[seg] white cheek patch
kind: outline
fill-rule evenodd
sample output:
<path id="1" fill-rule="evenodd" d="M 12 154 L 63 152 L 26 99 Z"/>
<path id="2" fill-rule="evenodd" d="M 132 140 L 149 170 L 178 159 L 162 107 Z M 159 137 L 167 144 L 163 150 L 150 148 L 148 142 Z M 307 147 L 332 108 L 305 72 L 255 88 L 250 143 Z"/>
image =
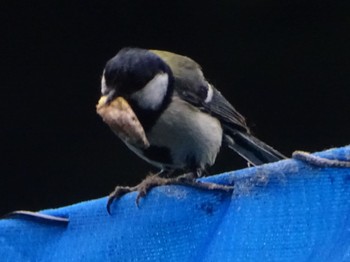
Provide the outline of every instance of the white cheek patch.
<path id="1" fill-rule="evenodd" d="M 101 92 L 104 96 L 107 90 L 106 83 L 104 75 L 104 71 L 103 74 L 101 81 Z"/>
<path id="2" fill-rule="evenodd" d="M 204 102 L 207 103 L 208 103 L 212 100 L 213 96 L 213 88 L 209 83 L 208 86 L 207 96 Z"/>
<path id="3" fill-rule="evenodd" d="M 168 84 L 169 81 L 168 74 L 164 73 L 158 73 L 152 80 L 147 83 L 147 85 L 140 90 L 135 93 L 131 95 L 131 98 L 136 101 L 141 108 L 148 109 L 156 110 L 159 109 L 162 104 L 162 103 L 167 92 Z"/>

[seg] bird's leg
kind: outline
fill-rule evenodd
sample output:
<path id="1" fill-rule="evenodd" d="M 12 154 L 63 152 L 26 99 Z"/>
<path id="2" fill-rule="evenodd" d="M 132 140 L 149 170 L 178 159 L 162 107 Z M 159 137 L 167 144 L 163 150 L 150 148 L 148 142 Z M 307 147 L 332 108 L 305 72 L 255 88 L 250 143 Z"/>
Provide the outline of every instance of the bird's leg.
<path id="1" fill-rule="evenodd" d="M 216 190 L 228 192 L 233 191 L 234 187 L 235 186 L 231 186 L 213 183 L 208 182 L 204 182 L 196 180 L 196 178 L 202 177 L 203 173 L 203 170 L 199 169 L 197 169 L 193 172 L 186 173 L 173 179 L 172 183 L 169 184 L 175 184 L 180 185 L 189 186 L 200 189 L 209 190 Z"/>
<path id="2" fill-rule="evenodd" d="M 169 177 L 165 178 L 158 175 L 162 174 L 163 176 L 165 172 L 162 172 L 148 176 L 139 184 L 133 187 L 127 187 L 117 186 L 113 192 L 109 196 L 107 206 L 107 210 L 110 214 L 110 207 L 113 201 L 119 198 L 125 194 L 131 192 L 138 192 L 136 199 L 136 205 L 139 206 L 139 202 L 141 198 L 146 196 L 149 191 L 154 187 L 165 185 L 179 185 L 188 186 L 200 189 L 209 190 L 217 190 L 227 192 L 233 192 L 234 186 L 223 185 L 214 183 L 197 181 L 196 178 L 202 176 L 202 170 L 198 169 L 194 172 L 186 173 L 177 177 Z"/>
<path id="3" fill-rule="evenodd" d="M 172 176 L 174 174 L 174 170 L 163 169 L 159 171 L 159 172 L 153 175 L 157 176 L 166 178 Z"/>
<path id="4" fill-rule="evenodd" d="M 109 196 L 107 204 L 107 210 L 109 214 L 111 214 L 110 209 L 110 207 L 114 200 L 119 198 L 128 193 L 138 191 L 138 195 L 136 199 L 136 205 L 139 206 L 139 202 L 140 198 L 144 197 L 149 191 L 151 189 L 154 187 L 166 184 L 165 180 L 167 180 L 167 178 L 163 178 L 159 176 L 161 175 L 165 175 L 166 176 L 172 173 L 172 171 L 170 171 L 162 169 L 158 173 L 149 175 L 139 184 L 133 187 L 125 186 L 116 186 L 114 190 Z"/>

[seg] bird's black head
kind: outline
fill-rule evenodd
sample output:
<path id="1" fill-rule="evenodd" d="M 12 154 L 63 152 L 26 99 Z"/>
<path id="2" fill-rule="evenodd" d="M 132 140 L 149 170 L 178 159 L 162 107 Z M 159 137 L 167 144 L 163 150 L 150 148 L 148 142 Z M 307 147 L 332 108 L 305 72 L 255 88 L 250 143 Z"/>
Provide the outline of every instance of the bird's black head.
<path id="1" fill-rule="evenodd" d="M 136 48 L 124 48 L 119 51 L 116 56 L 109 60 L 105 66 L 101 90 L 102 94 L 107 96 L 107 102 L 112 100 L 116 97 L 121 96 L 127 100 L 139 118 L 141 123 L 150 118 L 154 119 L 151 122 L 155 121 L 156 116 L 161 113 L 170 101 L 171 95 L 173 91 L 173 76 L 170 68 L 160 57 L 148 50 Z"/>
<path id="2" fill-rule="evenodd" d="M 106 64 L 104 71 L 104 79 L 106 87 L 106 90 L 102 90 L 102 94 L 106 96 L 103 92 L 109 92 L 112 88 L 117 94 L 115 95 L 128 96 L 140 90 L 148 84 L 157 74 L 162 73 L 171 74 L 171 71 L 167 64 L 157 55 L 147 50 L 138 48 L 123 48 L 112 58 Z"/>

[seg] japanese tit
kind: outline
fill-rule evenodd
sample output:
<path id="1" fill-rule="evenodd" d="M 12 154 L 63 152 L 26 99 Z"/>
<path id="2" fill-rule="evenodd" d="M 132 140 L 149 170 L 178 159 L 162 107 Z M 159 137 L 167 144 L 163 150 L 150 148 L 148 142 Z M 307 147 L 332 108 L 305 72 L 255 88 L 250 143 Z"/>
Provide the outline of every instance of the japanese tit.
<path id="1" fill-rule="evenodd" d="M 101 84 L 102 98 L 100 104 L 107 106 L 119 99 L 123 101 L 126 109 L 124 114 L 130 116 L 129 125 L 125 124 L 126 115 L 124 120 L 114 117 L 114 124 L 105 119 L 112 129 L 125 143 L 128 147 L 140 157 L 163 171 L 179 170 L 185 172 L 195 172 L 199 177 L 208 166 L 213 165 L 222 145 L 232 149 L 251 164 L 256 165 L 280 160 L 286 157 L 251 134 L 244 118 L 224 97 L 217 89 L 206 80 L 199 64 L 188 57 L 165 51 L 140 49 L 136 48 L 124 48 L 108 61 L 104 69 Z M 110 110 L 114 112 L 122 111 L 122 107 Z M 143 140 L 143 143 L 135 143 L 136 140 Z M 140 130 L 132 133 L 131 129 Z M 132 121 L 139 125 L 134 125 Z"/>

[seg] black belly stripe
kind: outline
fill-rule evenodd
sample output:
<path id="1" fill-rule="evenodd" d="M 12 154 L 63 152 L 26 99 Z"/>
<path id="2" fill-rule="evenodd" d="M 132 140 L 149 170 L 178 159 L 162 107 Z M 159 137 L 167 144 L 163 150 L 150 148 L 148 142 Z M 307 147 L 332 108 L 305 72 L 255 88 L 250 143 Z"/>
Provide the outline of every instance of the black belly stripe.
<path id="1" fill-rule="evenodd" d="M 167 165 L 169 165 L 173 164 L 172 158 L 170 152 L 169 148 L 156 146 L 151 145 L 150 147 L 145 150 L 144 151 L 144 155 L 151 160 L 157 162 Z"/>

